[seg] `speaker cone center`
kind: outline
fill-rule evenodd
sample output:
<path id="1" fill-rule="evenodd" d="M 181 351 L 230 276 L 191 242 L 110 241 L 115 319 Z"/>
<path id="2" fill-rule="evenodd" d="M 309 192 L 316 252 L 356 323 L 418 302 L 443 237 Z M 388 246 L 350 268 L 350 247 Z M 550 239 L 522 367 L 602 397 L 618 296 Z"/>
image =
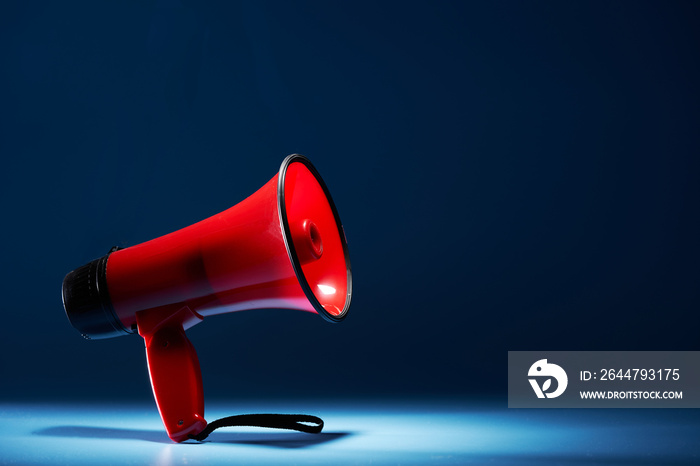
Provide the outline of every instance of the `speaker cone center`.
<path id="1" fill-rule="evenodd" d="M 297 226 L 292 233 L 294 244 L 301 265 L 320 259 L 323 253 L 323 244 L 320 231 L 316 224 L 309 219 L 304 219 Z"/>

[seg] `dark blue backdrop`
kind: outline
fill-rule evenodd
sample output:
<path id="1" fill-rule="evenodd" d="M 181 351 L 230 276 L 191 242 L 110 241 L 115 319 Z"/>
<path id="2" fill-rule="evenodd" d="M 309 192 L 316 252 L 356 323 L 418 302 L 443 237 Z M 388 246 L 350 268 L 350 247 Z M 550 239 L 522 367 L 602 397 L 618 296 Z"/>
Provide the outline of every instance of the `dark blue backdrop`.
<path id="1" fill-rule="evenodd" d="M 354 270 L 354 302 L 346 322 L 333 326 L 310 314 L 278 310 L 246 312 L 212 318 L 188 332 L 200 355 L 207 398 L 301 395 L 410 396 L 505 394 L 506 351 L 519 349 L 584 350 L 698 350 L 700 260 L 699 185 L 699 8 L 696 2 L 211 2 L 98 2 L 4 3 L 0 17 L 0 140 L 3 223 L 2 285 L 1 392 L 4 399 L 151 399 L 140 337 L 84 342 L 64 317 L 59 290 L 64 273 L 118 246 L 133 245 L 201 220 L 242 200 L 273 176 L 285 155 L 297 151 L 310 157 L 329 185 L 345 225 Z"/>

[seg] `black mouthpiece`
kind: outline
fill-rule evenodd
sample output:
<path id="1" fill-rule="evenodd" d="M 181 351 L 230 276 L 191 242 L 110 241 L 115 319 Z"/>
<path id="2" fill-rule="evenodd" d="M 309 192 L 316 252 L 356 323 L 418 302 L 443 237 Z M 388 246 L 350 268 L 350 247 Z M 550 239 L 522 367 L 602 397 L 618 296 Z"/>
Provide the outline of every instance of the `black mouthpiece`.
<path id="1" fill-rule="evenodd" d="M 63 280 L 62 293 L 63 303 L 66 314 L 71 324 L 87 339 L 99 339 L 110 338 L 132 333 L 125 329 L 114 311 L 109 295 L 106 278 L 106 268 L 109 254 L 104 256 L 74 270 L 67 274 Z"/>

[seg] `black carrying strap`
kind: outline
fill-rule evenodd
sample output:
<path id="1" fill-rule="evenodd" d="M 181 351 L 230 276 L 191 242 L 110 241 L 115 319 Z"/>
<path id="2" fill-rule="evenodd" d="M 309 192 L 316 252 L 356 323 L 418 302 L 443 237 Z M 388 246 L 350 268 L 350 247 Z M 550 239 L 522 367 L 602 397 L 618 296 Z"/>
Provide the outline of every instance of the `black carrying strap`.
<path id="1" fill-rule="evenodd" d="M 208 437 L 213 431 L 221 427 L 242 426 L 248 426 L 283 429 L 294 430 L 302 432 L 316 434 L 320 433 L 323 428 L 324 424 L 323 420 L 315 416 L 300 414 L 246 414 L 244 415 L 235 415 L 219 419 L 208 424 L 204 430 L 196 435 L 190 435 L 189 437 L 194 440 L 201 441 Z"/>

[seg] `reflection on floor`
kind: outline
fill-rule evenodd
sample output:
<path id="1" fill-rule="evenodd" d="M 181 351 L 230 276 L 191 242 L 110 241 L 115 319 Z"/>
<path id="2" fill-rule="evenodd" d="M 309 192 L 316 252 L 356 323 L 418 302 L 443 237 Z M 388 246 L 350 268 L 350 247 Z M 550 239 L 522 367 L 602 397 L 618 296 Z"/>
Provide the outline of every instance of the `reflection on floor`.
<path id="1" fill-rule="evenodd" d="M 0 429 L 0 463 L 94 465 L 119 463 L 208 465 L 234 462 L 242 464 L 514 464 L 696 465 L 700 463 L 700 410 L 640 410 L 508 410 L 503 403 L 492 404 L 461 400 L 441 401 L 414 400 L 400 403 L 366 402 L 336 404 L 324 402 L 221 404 L 209 403 L 207 419 L 242 413 L 271 412 L 306 413 L 321 416 L 325 422 L 324 432 L 317 435 L 249 427 L 240 427 L 217 430 L 206 441 L 174 444 L 167 438 L 153 405 L 110 405 L 0 404 L 3 423 Z"/>

